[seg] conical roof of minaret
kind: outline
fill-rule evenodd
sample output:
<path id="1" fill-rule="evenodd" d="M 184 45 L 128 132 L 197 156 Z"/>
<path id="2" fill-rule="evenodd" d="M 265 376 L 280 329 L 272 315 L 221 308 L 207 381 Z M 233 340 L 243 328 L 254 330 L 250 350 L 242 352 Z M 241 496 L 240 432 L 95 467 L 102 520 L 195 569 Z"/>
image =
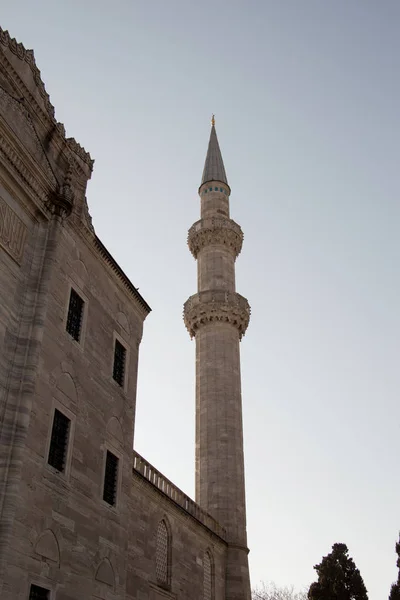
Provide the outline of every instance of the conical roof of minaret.
<path id="1" fill-rule="evenodd" d="M 201 185 L 209 181 L 219 181 L 228 185 L 228 183 L 223 161 L 219 145 L 215 127 L 215 122 L 213 117 L 207 154 L 204 167 Z"/>

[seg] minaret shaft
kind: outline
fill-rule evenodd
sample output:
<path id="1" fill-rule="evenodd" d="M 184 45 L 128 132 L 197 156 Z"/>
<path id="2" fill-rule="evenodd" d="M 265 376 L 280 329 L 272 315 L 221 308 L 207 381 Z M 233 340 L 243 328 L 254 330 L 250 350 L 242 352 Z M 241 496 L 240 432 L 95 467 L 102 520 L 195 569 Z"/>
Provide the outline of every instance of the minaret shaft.
<path id="1" fill-rule="evenodd" d="M 221 246 L 209 246 L 204 248 L 199 252 L 198 259 L 198 291 L 213 290 L 217 290 L 221 289 L 226 291 L 235 292 L 235 265 L 234 258 L 231 253 Z"/>
<path id="2" fill-rule="evenodd" d="M 226 568 L 226 600 L 250 600 L 250 584 L 247 553 L 246 514 L 240 361 L 239 343 L 247 328 L 250 314 L 250 308 L 246 299 L 236 293 L 235 274 L 235 261 L 241 249 L 243 237 L 241 229 L 230 217 L 229 204 L 230 191 L 213 123 L 199 195 L 201 199 L 201 218 L 189 230 L 188 243 L 193 256 L 197 259 L 198 281 L 198 292 L 189 298 L 184 307 L 184 319 L 190 335 L 196 339 L 196 501 L 225 528 L 228 546 Z"/>
<path id="3" fill-rule="evenodd" d="M 245 498 L 241 394 L 239 336 L 237 329 L 228 323 L 210 323 L 200 329 L 196 336 L 196 501 L 222 525 L 226 528 L 230 542 L 243 546 L 247 546 L 246 531 Z"/>
<path id="4" fill-rule="evenodd" d="M 228 218 L 230 217 L 229 203 L 229 199 L 227 186 L 222 187 L 218 182 L 211 182 L 211 185 L 207 185 L 202 188 L 204 193 L 201 199 L 201 218 L 206 219 L 209 217 L 222 216 Z M 226 189 L 226 194 L 220 190 Z"/>

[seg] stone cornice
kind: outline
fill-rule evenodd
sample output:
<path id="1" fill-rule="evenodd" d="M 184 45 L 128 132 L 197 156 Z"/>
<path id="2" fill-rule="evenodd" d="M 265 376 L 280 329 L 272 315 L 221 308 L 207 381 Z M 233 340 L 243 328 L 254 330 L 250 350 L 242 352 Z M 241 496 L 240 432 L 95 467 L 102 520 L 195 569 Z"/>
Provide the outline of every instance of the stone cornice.
<path id="1" fill-rule="evenodd" d="M 12 66 L 3 53 L 3 63 L 6 70 L 10 74 L 25 98 L 29 101 L 29 103 L 49 128 L 53 129 L 55 134 L 59 136 L 59 142 L 62 146 L 66 144 L 87 166 L 90 172 L 92 171 L 94 162 L 89 153 L 84 150 L 74 139 L 65 137 L 65 128 L 63 124 L 56 121 L 54 106 L 51 104 L 49 95 L 46 90 L 39 70 L 36 64 L 33 50 L 27 50 L 22 43 L 18 43 L 15 39 L 11 37 L 8 31 L 4 30 L 0 26 L 0 47 L 2 46 L 16 56 L 22 61 L 28 64 L 32 73 L 34 83 L 43 102 L 41 106 L 20 76 Z"/>
<path id="2" fill-rule="evenodd" d="M 91 236 L 93 245 L 100 254 L 103 259 L 117 276 L 124 286 L 126 288 L 139 304 L 145 315 L 149 314 L 151 311 L 150 307 L 132 283 L 101 241 L 97 236 L 92 234 Z"/>
<path id="3" fill-rule="evenodd" d="M 207 324 L 215 322 L 222 322 L 229 323 L 238 329 L 239 333 L 239 339 L 241 339 L 245 333 L 249 323 L 251 310 L 247 299 L 234 292 L 229 292 L 222 290 L 208 290 L 196 294 L 190 297 L 184 305 L 184 322 L 192 339 L 201 327 Z"/>
<path id="4" fill-rule="evenodd" d="M 67 144 L 71 151 L 75 153 L 79 158 L 88 165 L 91 172 L 93 169 L 94 161 L 95 160 L 91 158 L 90 153 L 85 150 L 74 138 L 71 137 L 66 139 Z"/>
<path id="5" fill-rule="evenodd" d="M 228 544 L 223 536 L 219 535 L 205 525 L 193 516 L 168 496 L 133 467 L 132 472 L 132 481 L 133 485 L 144 492 L 148 498 L 153 499 L 159 503 L 159 506 L 164 508 L 164 512 L 168 515 L 168 511 L 173 509 L 175 513 L 173 517 L 177 517 L 184 526 L 193 527 L 200 527 L 210 541 L 216 543 L 218 548 L 227 548 Z M 163 504 L 159 502 L 162 500 Z"/>
<path id="6" fill-rule="evenodd" d="M 12 38 L 7 30 L 3 30 L 0 26 L 0 43 L 7 48 L 21 60 L 25 62 L 29 65 L 32 72 L 34 81 L 41 96 L 48 112 L 53 119 L 55 115 L 55 107 L 51 104 L 49 95 L 45 88 L 44 82 L 42 81 L 40 71 L 37 66 L 36 63 L 33 50 L 29 49 L 26 49 L 22 43 L 18 43 L 15 38 Z"/>
<path id="7" fill-rule="evenodd" d="M 209 532 L 215 535 L 222 540 L 226 541 L 226 530 L 210 515 L 159 471 L 133 449 L 133 458 L 134 460 L 133 473 L 138 475 L 144 479 L 160 493 L 175 505 L 185 512 L 185 514 L 199 523 Z"/>
<path id="8" fill-rule="evenodd" d="M 0 114 L 0 162 L 2 161 L 6 171 L 24 191 L 33 203 L 36 209 L 47 216 L 53 212 L 63 217 L 69 215 L 72 209 L 74 197 L 74 193 L 71 186 L 72 171 L 68 170 L 61 185 L 57 182 L 33 126 L 26 137 L 29 143 L 36 142 L 29 150 L 2 119 Z M 17 112 L 14 116 L 14 121 L 18 113 L 24 114 L 24 108 L 16 104 Z M 28 116 L 24 123 L 31 125 Z M 2 98 L 0 87 L 0 108 Z"/>
<path id="9" fill-rule="evenodd" d="M 192 255 L 196 258 L 201 249 L 210 245 L 221 245 L 227 248 L 236 258 L 239 254 L 241 250 L 243 241 L 243 233 L 239 225 L 235 223 L 232 219 L 221 217 L 209 217 L 211 218 L 202 219 L 193 224 L 188 233 L 188 245 Z"/>
<path id="10" fill-rule="evenodd" d="M 73 235 L 78 235 L 82 241 L 93 255 L 104 267 L 113 281 L 135 301 L 134 305 L 138 315 L 145 319 L 152 309 L 147 303 L 104 245 L 94 232 L 94 229 L 82 220 L 74 220 L 71 215 L 66 221 L 66 226 L 73 230 Z"/>

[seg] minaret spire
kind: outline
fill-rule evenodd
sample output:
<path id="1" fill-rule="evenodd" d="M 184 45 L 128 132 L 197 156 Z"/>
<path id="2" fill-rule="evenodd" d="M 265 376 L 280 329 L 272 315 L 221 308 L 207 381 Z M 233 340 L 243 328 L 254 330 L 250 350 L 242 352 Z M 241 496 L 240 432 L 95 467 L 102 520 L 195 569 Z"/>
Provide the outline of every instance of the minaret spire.
<path id="1" fill-rule="evenodd" d="M 202 178 L 201 185 L 210 181 L 218 181 L 222 183 L 228 184 L 227 178 L 217 136 L 215 126 L 215 117 L 213 114 L 211 122 L 211 130 L 208 148 Z"/>
<path id="2" fill-rule="evenodd" d="M 250 316 L 250 308 L 247 300 L 236 292 L 235 275 L 235 261 L 242 248 L 243 234 L 241 228 L 230 218 L 229 201 L 230 191 L 215 128 L 215 121 L 213 117 L 207 154 L 199 192 L 201 203 L 201 218 L 189 230 L 188 245 L 197 262 L 198 278 L 198 292 L 187 300 L 184 307 L 184 320 L 189 333 L 196 341 L 196 501 L 226 529 L 226 540 L 228 545 L 226 567 L 226 591 L 225 600 L 251 600 L 246 527 L 242 410 L 239 343 L 247 328 Z"/>

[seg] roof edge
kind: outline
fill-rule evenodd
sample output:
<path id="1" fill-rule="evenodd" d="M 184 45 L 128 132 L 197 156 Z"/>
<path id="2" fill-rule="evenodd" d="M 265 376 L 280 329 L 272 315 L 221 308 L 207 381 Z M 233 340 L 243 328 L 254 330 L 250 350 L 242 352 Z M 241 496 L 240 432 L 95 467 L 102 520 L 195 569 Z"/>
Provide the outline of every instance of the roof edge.
<path id="1" fill-rule="evenodd" d="M 55 109 L 50 100 L 50 97 L 45 87 L 45 85 L 41 77 L 41 72 L 37 66 L 33 50 L 25 48 L 23 44 L 10 36 L 9 32 L 0 26 L 0 44 L 9 50 L 22 61 L 28 64 L 32 73 L 34 83 L 42 99 L 48 117 L 65 140 L 71 149 L 76 152 L 79 156 L 87 165 L 92 172 L 94 161 L 86 150 L 73 138 L 66 138 L 65 128 L 63 124 L 57 121 L 55 117 Z M 26 82 L 23 83 L 26 88 Z"/>
<path id="2" fill-rule="evenodd" d="M 145 459 L 133 448 L 133 466 L 132 473 L 137 474 L 152 485 L 156 490 L 165 496 L 176 505 L 182 509 L 209 531 L 225 542 L 227 537 L 226 529 L 215 519 L 170 480 L 166 477 Z"/>
<path id="3" fill-rule="evenodd" d="M 150 313 L 152 309 L 151 308 L 138 291 L 138 290 L 132 283 L 128 277 L 101 241 L 99 237 L 95 233 L 94 238 L 94 243 L 95 247 L 99 250 L 103 257 L 105 259 L 132 294 L 138 301 L 139 303 L 145 311 L 146 315 Z"/>

